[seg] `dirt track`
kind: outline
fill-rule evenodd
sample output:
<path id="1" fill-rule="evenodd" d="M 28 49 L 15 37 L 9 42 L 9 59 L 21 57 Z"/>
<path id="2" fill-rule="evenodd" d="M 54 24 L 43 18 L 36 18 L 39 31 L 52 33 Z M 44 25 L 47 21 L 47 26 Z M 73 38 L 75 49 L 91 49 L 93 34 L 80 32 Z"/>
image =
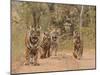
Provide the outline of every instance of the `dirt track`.
<path id="1" fill-rule="evenodd" d="M 59 71 L 68 70 L 83 69 L 94 69 L 95 67 L 95 50 L 88 50 L 84 51 L 84 53 L 82 59 L 80 60 L 75 59 L 72 54 L 72 51 L 68 52 L 59 52 L 57 56 L 52 56 L 49 58 L 43 59 L 39 59 L 40 66 L 33 66 L 31 65 L 27 66 L 23 65 L 23 63 L 20 59 L 20 62 L 13 62 L 12 65 L 12 73 L 23 73 L 36 72 L 40 72 L 55 71 Z"/>

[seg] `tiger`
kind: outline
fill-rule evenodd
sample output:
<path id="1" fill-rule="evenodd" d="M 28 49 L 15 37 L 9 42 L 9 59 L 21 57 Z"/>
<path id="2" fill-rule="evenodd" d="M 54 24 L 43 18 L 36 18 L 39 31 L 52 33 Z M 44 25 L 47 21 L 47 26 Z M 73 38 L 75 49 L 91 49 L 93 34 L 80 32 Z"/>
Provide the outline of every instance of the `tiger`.
<path id="1" fill-rule="evenodd" d="M 74 46 L 74 50 L 73 54 L 75 58 L 80 59 L 81 59 L 83 52 L 83 43 L 80 37 L 80 35 L 76 30 L 74 33 L 73 40 Z"/>
<path id="2" fill-rule="evenodd" d="M 25 58 L 25 63 L 23 64 L 28 65 L 30 64 L 39 65 L 37 62 L 38 56 L 38 41 L 39 41 L 36 31 L 35 31 L 32 29 L 31 29 L 26 33 L 25 40 L 25 48 L 26 46 L 25 50 L 25 54 L 24 52 Z M 34 57 L 34 61 L 33 63 L 33 59 Z"/>
<path id="3" fill-rule="evenodd" d="M 45 58 L 50 57 L 50 52 L 51 40 L 50 36 L 48 32 L 44 32 L 44 35 L 42 41 L 41 46 L 43 53 L 42 53 L 40 58 Z"/>
<path id="4" fill-rule="evenodd" d="M 51 35 L 51 55 L 54 53 L 55 56 L 57 56 L 58 46 L 58 36 L 56 31 L 54 32 L 52 32 Z"/>

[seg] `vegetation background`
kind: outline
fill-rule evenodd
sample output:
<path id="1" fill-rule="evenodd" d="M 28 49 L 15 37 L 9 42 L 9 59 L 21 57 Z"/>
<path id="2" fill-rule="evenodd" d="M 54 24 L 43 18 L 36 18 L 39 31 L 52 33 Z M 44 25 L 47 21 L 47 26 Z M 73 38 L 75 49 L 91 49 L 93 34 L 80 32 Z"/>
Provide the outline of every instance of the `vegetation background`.
<path id="1" fill-rule="evenodd" d="M 76 30 L 81 32 L 82 33 L 82 37 L 84 45 L 84 49 L 91 49 L 95 50 L 96 38 L 96 8 L 95 6 L 85 5 L 80 5 L 64 4 L 46 3 L 30 2 L 18 1 L 12 0 L 12 4 L 11 8 L 12 8 L 11 12 L 12 16 L 11 15 L 12 23 L 12 56 L 13 60 L 17 61 L 18 60 L 21 58 L 24 52 L 25 46 L 24 42 L 25 38 L 26 31 L 28 30 L 29 26 L 37 27 L 41 26 L 41 32 L 48 31 L 52 31 L 53 28 L 57 29 L 59 32 L 60 39 L 59 40 L 59 51 L 66 50 L 73 50 L 73 45 L 72 41 L 73 31 L 75 31 Z M 82 17 L 81 19 L 80 16 L 82 8 L 82 6 L 84 7 L 82 13 Z M 80 21 L 82 18 L 82 23 L 81 30 L 80 29 Z M 35 17 L 34 15 L 35 13 Z M 35 21 L 36 20 L 38 21 Z"/>

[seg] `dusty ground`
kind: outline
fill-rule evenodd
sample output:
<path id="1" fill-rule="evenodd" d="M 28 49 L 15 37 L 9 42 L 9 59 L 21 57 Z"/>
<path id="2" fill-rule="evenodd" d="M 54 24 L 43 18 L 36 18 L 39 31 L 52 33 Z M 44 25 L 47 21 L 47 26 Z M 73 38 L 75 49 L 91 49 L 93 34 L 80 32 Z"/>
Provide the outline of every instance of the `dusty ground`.
<path id="1" fill-rule="evenodd" d="M 93 50 L 85 50 L 83 56 L 81 60 L 78 60 L 73 57 L 72 52 L 73 51 L 60 52 L 59 51 L 57 56 L 52 56 L 49 58 L 43 59 L 39 59 L 40 66 L 33 66 L 31 65 L 27 66 L 23 65 L 23 63 L 22 59 L 18 58 L 21 60 L 14 62 L 12 62 L 12 73 L 23 73 L 36 72 L 40 72 L 55 71 L 59 71 L 68 70 L 83 69 L 94 69 L 95 67 L 95 50 L 91 49 Z"/>

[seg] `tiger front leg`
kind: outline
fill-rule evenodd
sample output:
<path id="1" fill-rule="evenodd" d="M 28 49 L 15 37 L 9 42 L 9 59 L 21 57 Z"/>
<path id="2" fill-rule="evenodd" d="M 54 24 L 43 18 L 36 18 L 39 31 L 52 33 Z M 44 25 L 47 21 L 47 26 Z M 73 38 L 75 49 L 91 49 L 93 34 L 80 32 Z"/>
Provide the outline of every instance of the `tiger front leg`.
<path id="1" fill-rule="evenodd" d="M 46 58 L 46 52 L 45 48 L 42 48 L 42 50 L 43 50 L 41 55 L 40 58 L 42 59 Z"/>
<path id="2" fill-rule="evenodd" d="M 46 55 L 47 53 L 47 57 L 50 57 L 50 48 L 48 48 Z"/>
<path id="3" fill-rule="evenodd" d="M 78 54 L 78 59 L 80 60 L 82 58 L 83 52 L 83 47 L 82 45 L 79 49 Z"/>
<path id="4" fill-rule="evenodd" d="M 77 60 L 77 51 L 78 51 L 75 43 L 74 45 L 74 50 L 73 55 Z"/>
<path id="5" fill-rule="evenodd" d="M 55 47 L 55 56 L 57 56 L 58 46 L 57 44 Z"/>
<path id="6" fill-rule="evenodd" d="M 29 50 L 27 49 L 25 49 L 25 53 L 24 54 L 25 58 L 24 65 L 29 65 L 30 58 L 29 55 Z"/>
<path id="7" fill-rule="evenodd" d="M 30 64 L 33 64 L 33 55 L 31 53 L 30 58 Z"/>
<path id="8" fill-rule="evenodd" d="M 40 64 L 38 62 L 38 54 L 37 52 L 34 56 L 34 64 L 33 62 L 34 66 L 39 66 Z"/>

